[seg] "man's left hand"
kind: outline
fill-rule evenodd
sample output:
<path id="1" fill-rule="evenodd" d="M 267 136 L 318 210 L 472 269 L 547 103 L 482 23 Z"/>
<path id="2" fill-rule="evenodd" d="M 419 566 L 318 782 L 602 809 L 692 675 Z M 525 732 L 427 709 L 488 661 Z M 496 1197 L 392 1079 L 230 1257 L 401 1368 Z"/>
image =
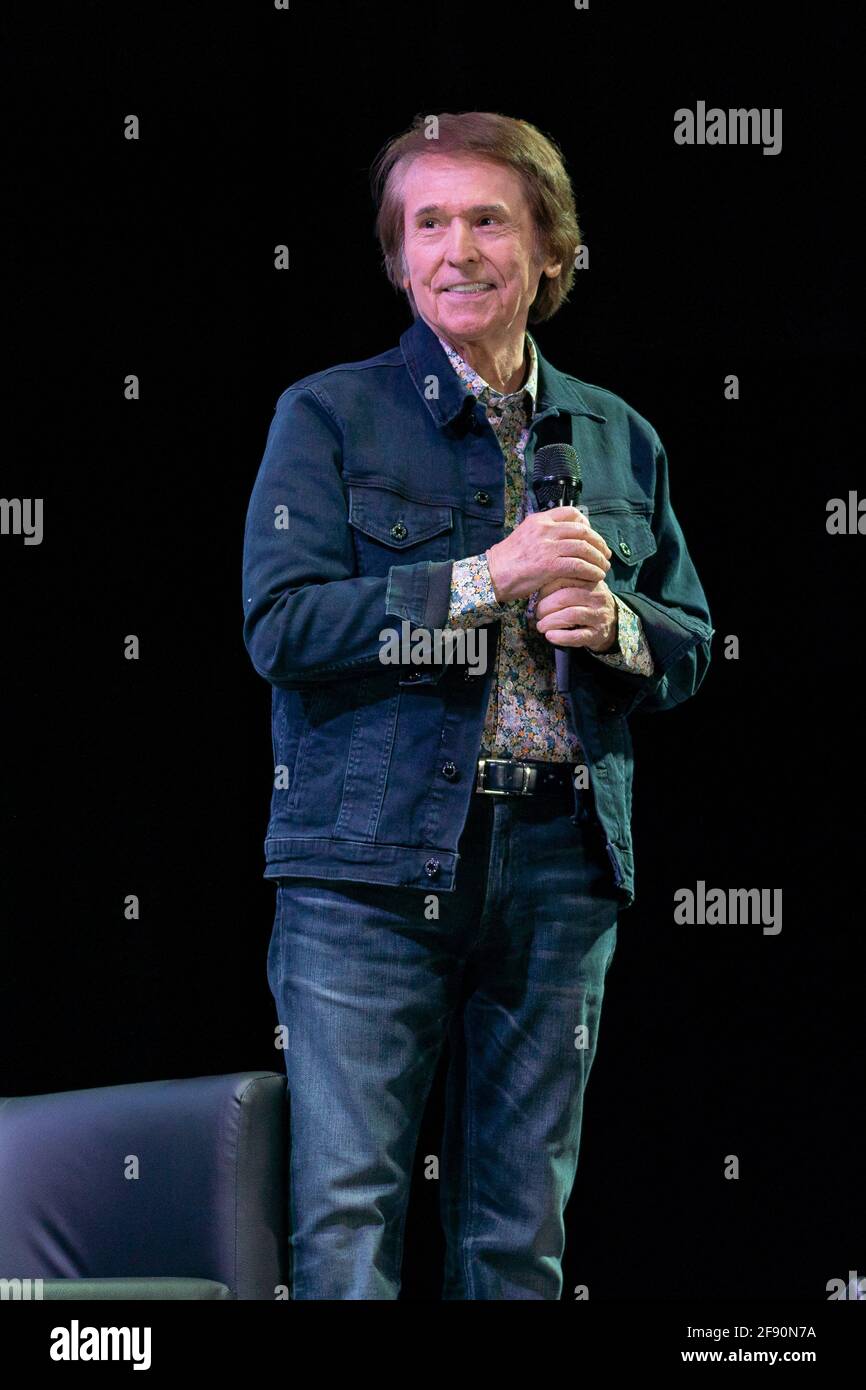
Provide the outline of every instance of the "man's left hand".
<path id="1" fill-rule="evenodd" d="M 552 644 L 564 647 L 584 647 L 599 654 L 605 652 L 615 645 L 618 628 L 618 610 L 612 594 L 604 580 L 591 584 L 571 583 L 567 588 L 554 581 L 538 590 L 538 600 L 535 612 L 535 628 Z"/>

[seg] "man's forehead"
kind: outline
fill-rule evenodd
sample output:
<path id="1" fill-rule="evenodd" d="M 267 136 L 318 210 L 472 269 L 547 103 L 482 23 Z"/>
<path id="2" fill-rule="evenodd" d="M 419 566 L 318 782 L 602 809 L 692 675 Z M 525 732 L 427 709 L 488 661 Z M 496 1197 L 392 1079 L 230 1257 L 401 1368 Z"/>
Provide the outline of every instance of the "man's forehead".
<path id="1" fill-rule="evenodd" d="M 415 159 L 405 172 L 402 182 L 406 208 L 416 215 L 431 208 L 461 211 L 476 210 L 482 207 L 505 210 L 520 197 L 521 186 L 517 175 L 506 166 L 484 159 L 452 159 L 445 155 L 425 154 Z"/>

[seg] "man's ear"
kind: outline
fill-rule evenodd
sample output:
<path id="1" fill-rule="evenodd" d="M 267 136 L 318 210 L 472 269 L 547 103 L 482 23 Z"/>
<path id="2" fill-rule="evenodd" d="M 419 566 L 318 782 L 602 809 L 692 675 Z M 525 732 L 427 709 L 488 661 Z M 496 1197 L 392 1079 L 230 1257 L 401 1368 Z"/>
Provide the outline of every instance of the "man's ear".
<path id="1" fill-rule="evenodd" d="M 562 270 L 562 261 L 545 261 L 544 258 L 548 252 L 548 248 L 542 244 L 540 236 L 538 236 L 535 243 L 534 252 L 537 259 L 541 264 L 541 272 L 549 278 L 555 278 L 561 274 Z"/>

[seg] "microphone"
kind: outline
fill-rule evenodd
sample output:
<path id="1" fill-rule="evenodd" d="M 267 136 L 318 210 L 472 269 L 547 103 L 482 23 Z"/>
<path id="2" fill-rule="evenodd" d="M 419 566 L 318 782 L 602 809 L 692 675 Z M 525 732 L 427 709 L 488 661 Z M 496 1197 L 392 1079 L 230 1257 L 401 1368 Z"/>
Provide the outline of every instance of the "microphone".
<path id="1" fill-rule="evenodd" d="M 552 443 L 541 447 L 534 455 L 532 486 L 539 512 L 560 506 L 577 506 L 582 492 L 582 478 L 579 457 L 573 446 L 563 443 Z M 555 653 L 557 693 L 565 693 L 568 689 L 569 651 L 556 646 Z"/>

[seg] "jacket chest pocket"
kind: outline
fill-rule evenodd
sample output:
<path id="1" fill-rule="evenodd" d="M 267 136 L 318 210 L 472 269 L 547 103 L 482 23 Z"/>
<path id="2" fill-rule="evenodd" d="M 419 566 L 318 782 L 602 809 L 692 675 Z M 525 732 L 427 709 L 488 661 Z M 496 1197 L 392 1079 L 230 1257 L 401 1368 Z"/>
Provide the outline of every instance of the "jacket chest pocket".
<path id="1" fill-rule="evenodd" d="M 608 509 L 602 504 L 597 507 L 589 506 L 589 525 L 604 538 L 611 550 L 611 567 L 606 579 L 611 591 L 623 593 L 635 589 L 639 570 L 643 561 L 656 552 L 657 544 L 647 517 L 643 514 L 634 510 L 614 507 Z"/>
<path id="2" fill-rule="evenodd" d="M 393 489 L 381 486 L 349 484 L 349 520 L 359 574 L 384 578 L 394 564 L 409 564 L 424 560 L 441 561 L 449 559 L 453 524 L 453 513 L 450 505 L 424 503 L 404 497 Z"/>

